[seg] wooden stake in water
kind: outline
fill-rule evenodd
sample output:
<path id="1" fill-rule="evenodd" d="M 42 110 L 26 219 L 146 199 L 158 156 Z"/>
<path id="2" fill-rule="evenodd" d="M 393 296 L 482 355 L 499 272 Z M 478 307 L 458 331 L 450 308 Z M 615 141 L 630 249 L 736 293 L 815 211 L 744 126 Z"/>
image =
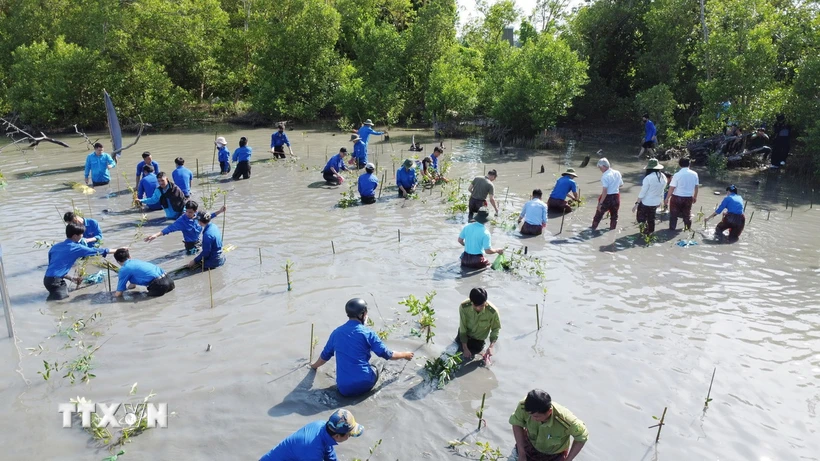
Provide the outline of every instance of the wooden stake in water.
<path id="1" fill-rule="evenodd" d="M 566 213 L 564 209 L 562 212 L 562 216 L 561 225 L 559 230 L 559 234 L 561 234 L 563 229 L 565 214 Z"/>
<path id="2" fill-rule="evenodd" d="M 112 291 L 110 273 L 110 266 L 106 264 L 107 273 L 108 287 L 109 292 Z"/>
<path id="3" fill-rule="evenodd" d="M 309 362 L 311 363 L 313 362 L 314 342 L 314 324 L 311 324 L 310 345 Z"/>
<path id="4" fill-rule="evenodd" d="M 537 324 L 537 330 L 540 330 L 541 326 L 540 321 L 540 312 L 538 304 L 535 305 Z"/>
<path id="5" fill-rule="evenodd" d="M 332 251 L 335 256 L 335 246 L 333 241 L 331 240 Z"/>
<path id="6" fill-rule="evenodd" d="M 196 159 L 196 163 L 197 179 L 201 178 L 200 177 L 200 171 L 199 167 L 198 158 Z"/>
<path id="7" fill-rule="evenodd" d="M 215 168 L 215 162 L 217 149 L 216 146 L 216 140 L 219 132 L 215 131 L 214 142 L 214 146 L 212 160 L 212 170 L 216 169 Z"/>
<path id="8" fill-rule="evenodd" d="M 287 260 L 285 266 L 287 282 L 287 289 L 288 291 L 292 291 L 292 287 L 290 279 L 290 274 L 291 264 L 289 260 Z"/>
<path id="9" fill-rule="evenodd" d="M 790 218 L 793 217 L 794 207 L 791 208 Z"/>
<path id="10" fill-rule="evenodd" d="M 743 212 L 744 213 L 745 213 L 747 205 L 748 205 L 748 201 L 746 201 L 745 203 L 744 201 Z M 701 211 L 702 213 L 702 210 Z"/>
<path id="11" fill-rule="evenodd" d="M 533 177 L 534 165 L 534 158 L 531 158 L 531 178 Z"/>
<path id="12" fill-rule="evenodd" d="M 378 198 L 382 197 L 381 196 L 383 186 L 386 180 L 386 170 L 383 174 L 382 180 L 380 185 L 379 190 Z"/>
<path id="13" fill-rule="evenodd" d="M 259 262 L 261 266 L 262 264 L 262 256 L 261 247 L 258 248 Z"/>
<path id="14" fill-rule="evenodd" d="M 505 196 L 504 205 L 506 205 L 509 192 L 509 188 L 508 186 L 506 192 Z"/>
<path id="15" fill-rule="evenodd" d="M 527 255 L 528 251 L 528 247 L 526 245 L 524 248 L 524 255 Z"/>
<path id="16" fill-rule="evenodd" d="M 769 220 L 770 216 L 770 211 L 767 211 L 767 221 Z"/>
<path id="17" fill-rule="evenodd" d="M 226 210 L 222 213 L 223 215 L 223 219 L 222 236 L 223 242 L 225 237 L 226 221 L 226 216 L 227 212 Z M 223 207 L 227 208 L 226 207 L 226 198 L 227 194 L 226 192 L 223 196 Z"/>
<path id="18" fill-rule="evenodd" d="M 665 419 L 665 416 L 667 412 L 667 407 L 665 407 L 662 416 L 658 425 L 657 424 L 658 430 L 655 441 L 656 445 L 659 441 L 659 439 L 662 427 L 666 424 L 664 423 Z M 653 427 L 657 427 L 655 426 L 650 426 Z"/>
<path id="19" fill-rule="evenodd" d="M 789 207 L 789 199 L 787 196 L 786 205 L 786 209 L 790 208 Z"/>
<path id="20" fill-rule="evenodd" d="M 754 211 L 753 210 L 749 219 L 748 224 L 750 224 L 752 220 L 754 215 Z"/>
<path id="21" fill-rule="evenodd" d="M 477 412 L 478 420 L 478 430 L 480 431 L 483 420 L 483 414 L 485 403 L 486 393 L 484 393 L 483 392 L 481 405 L 479 411 Z M 486 427 L 486 423 L 485 421 L 485 425 Z"/>
<path id="22" fill-rule="evenodd" d="M 811 190 L 810 205 L 810 209 L 814 208 L 813 207 L 814 189 Z"/>
<path id="23" fill-rule="evenodd" d="M 400 244 L 401 240 L 401 233 L 400 229 L 397 229 L 398 237 L 398 241 Z"/>
<path id="24" fill-rule="evenodd" d="M 709 388 L 705 402 L 705 407 L 708 407 L 709 403 L 712 399 L 710 397 L 712 386 L 713 384 L 716 371 L 716 367 L 715 367 L 712 375 Z"/>
<path id="25" fill-rule="evenodd" d="M 210 307 L 214 309 L 213 290 L 212 283 L 211 270 L 209 270 L 208 273 L 209 282 L 210 300 Z M 203 269 L 204 267 L 204 260 L 203 262 Z"/>

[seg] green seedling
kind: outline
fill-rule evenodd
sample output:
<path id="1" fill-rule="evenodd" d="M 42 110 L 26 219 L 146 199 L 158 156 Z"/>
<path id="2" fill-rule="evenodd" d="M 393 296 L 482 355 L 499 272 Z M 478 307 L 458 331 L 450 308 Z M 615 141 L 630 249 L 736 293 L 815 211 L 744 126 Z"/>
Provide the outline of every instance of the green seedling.
<path id="1" fill-rule="evenodd" d="M 408 307 L 407 312 L 414 316 L 418 316 L 419 329 L 411 328 L 411 335 L 419 337 L 425 336 L 425 342 L 430 343 L 435 335 L 433 331 L 435 327 L 435 311 L 432 307 L 432 303 L 433 299 L 436 295 L 436 291 L 432 291 L 426 294 L 423 301 L 411 294 L 405 299 L 398 303 Z"/>
<path id="2" fill-rule="evenodd" d="M 440 357 L 433 360 L 428 359 L 423 367 L 428 376 L 431 380 L 436 381 L 438 389 L 443 389 L 446 384 L 451 381 L 454 373 L 462 362 L 462 354 L 459 352 L 455 354 L 444 353 Z"/>

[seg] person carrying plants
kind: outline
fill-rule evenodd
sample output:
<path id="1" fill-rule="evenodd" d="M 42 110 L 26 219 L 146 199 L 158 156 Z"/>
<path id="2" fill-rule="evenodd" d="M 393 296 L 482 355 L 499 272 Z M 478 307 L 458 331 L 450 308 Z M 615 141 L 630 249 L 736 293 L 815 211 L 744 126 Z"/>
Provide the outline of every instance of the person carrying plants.
<path id="1" fill-rule="evenodd" d="M 358 437 L 363 433 L 364 427 L 356 422 L 353 416 L 348 410 L 340 409 L 334 412 L 326 422 L 322 420 L 311 422 L 286 438 L 262 457 L 259 461 L 295 461 L 300 460 L 321 461 L 337 461 L 334 445 L 347 441 L 351 437 Z"/>
<path id="2" fill-rule="evenodd" d="M 282 159 L 286 158 L 284 150 L 284 146 L 287 146 L 292 157 L 293 155 L 288 137 L 284 132 L 284 123 L 281 122 L 277 124 L 277 131 L 272 134 L 270 149 L 275 159 L 281 158 Z"/>
<path id="3" fill-rule="evenodd" d="M 128 289 L 136 288 L 137 285 L 142 285 L 147 287 L 148 296 L 157 297 L 162 296 L 175 288 L 174 281 L 159 266 L 143 261 L 131 259 L 129 248 L 119 248 L 114 253 L 114 257 L 117 263 L 121 266 L 118 275 L 118 281 L 117 288 L 114 294 L 115 297 L 122 297 L 124 292 Z"/>
<path id="4" fill-rule="evenodd" d="M 411 159 L 405 159 L 401 167 L 396 171 L 396 182 L 398 189 L 398 194 L 399 198 L 408 198 L 408 195 L 414 193 L 419 179 L 416 176 L 416 171 L 414 167 L 414 161 Z"/>
<path id="5" fill-rule="evenodd" d="M 645 168 L 646 173 L 642 181 L 642 186 L 639 194 L 638 199 L 632 209 L 636 214 L 636 219 L 639 224 L 644 224 L 642 231 L 643 235 L 651 235 L 655 229 L 656 211 L 663 201 L 665 188 L 667 184 L 666 177 L 662 172 L 664 166 L 659 164 L 658 160 L 653 158 L 649 160 Z"/>
<path id="6" fill-rule="evenodd" d="M 512 426 L 519 461 L 573 461 L 587 442 L 589 434 L 584 423 L 563 406 L 553 403 L 549 394 L 541 389 L 534 389 L 529 392 L 524 400 L 520 401 L 509 421 Z"/>
<path id="7" fill-rule="evenodd" d="M 368 309 L 366 301 L 360 298 L 353 298 L 346 303 L 345 310 L 349 320 L 332 332 L 320 356 L 310 367 L 314 370 L 318 369 L 335 355 L 337 364 L 336 381 L 339 392 L 346 397 L 352 397 L 364 394 L 370 391 L 378 380 L 378 370 L 369 363 L 372 352 L 386 360 L 411 360 L 414 356 L 413 352 L 394 352 L 387 348 L 375 332 L 366 326 Z"/>
<path id="8" fill-rule="evenodd" d="M 736 242 L 745 227 L 745 216 L 743 213 L 744 203 L 742 198 L 738 193 L 736 185 L 731 185 L 726 188 L 727 194 L 719 206 L 710 216 L 706 217 L 704 223 L 710 219 L 725 211 L 722 221 L 715 227 L 715 238 L 723 238 L 725 230 L 729 230 L 728 242 Z"/>
<path id="9" fill-rule="evenodd" d="M 472 220 L 474 215 L 483 207 L 487 205 L 488 198 L 494 209 L 497 216 L 498 213 L 498 207 L 494 198 L 494 187 L 493 182 L 497 177 L 497 171 L 494 169 L 489 171 L 485 177 L 475 177 L 468 189 L 471 194 L 468 205 L 468 220 Z"/>
<path id="10" fill-rule="evenodd" d="M 184 194 L 179 187 L 169 180 L 165 172 L 161 172 L 157 176 L 158 187 L 154 191 L 152 195 L 139 200 L 142 205 L 149 206 L 159 204 L 164 211 L 167 219 L 176 219 L 182 215 L 186 201 Z"/>
<path id="11" fill-rule="evenodd" d="M 347 154 L 347 149 L 343 147 L 339 149 L 339 153 L 330 158 L 322 171 L 323 179 L 330 185 L 339 185 L 343 183 L 344 179 L 341 175 L 341 171 L 345 171 L 348 169 L 345 165 L 344 159 Z"/>
<path id="12" fill-rule="evenodd" d="M 572 200 L 579 200 L 577 184 L 574 179 L 578 176 L 573 168 L 568 168 L 556 182 L 554 187 L 548 199 L 547 204 L 549 210 L 561 213 L 571 213 L 573 209 L 566 200 L 568 196 Z"/>
<path id="13" fill-rule="evenodd" d="M 489 232 L 484 225 L 489 219 L 489 213 L 486 211 L 478 211 L 474 217 L 474 222 L 465 225 L 459 234 L 458 241 L 460 245 L 464 246 L 464 252 L 460 255 L 461 267 L 481 269 L 490 265 L 490 263 L 484 256 L 484 254 L 503 254 L 504 249 L 493 249 L 491 246 L 491 237 Z"/>
<path id="14" fill-rule="evenodd" d="M 522 235 L 541 235 L 547 224 L 547 205 L 541 200 L 542 196 L 542 189 L 535 189 L 532 193 L 532 197 L 530 201 L 526 202 L 518 218 L 518 223 L 524 221 L 520 231 Z"/>
<path id="15" fill-rule="evenodd" d="M 487 291 L 482 288 L 473 288 L 469 294 L 469 298 L 461 303 L 459 307 L 459 328 L 455 342 L 461 346 L 463 359 L 468 360 L 480 353 L 485 361 L 489 361 L 493 353 L 493 347 L 497 340 L 501 326 L 498 310 L 488 299 Z M 481 354 L 483 350 L 488 336 L 490 343 L 485 353 Z"/>

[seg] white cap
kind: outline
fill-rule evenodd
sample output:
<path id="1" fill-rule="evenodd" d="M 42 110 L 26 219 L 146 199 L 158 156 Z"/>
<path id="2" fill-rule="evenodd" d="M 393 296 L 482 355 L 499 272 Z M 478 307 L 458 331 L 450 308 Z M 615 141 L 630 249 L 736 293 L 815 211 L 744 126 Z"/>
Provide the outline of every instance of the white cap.
<path id="1" fill-rule="evenodd" d="M 225 138 L 223 137 L 218 137 L 215 142 L 215 143 L 219 145 L 226 146 L 227 144 L 227 142 Z"/>
<path id="2" fill-rule="evenodd" d="M 375 170 L 375 165 L 372 163 L 368 163 L 365 165 L 365 169 L 368 170 Z"/>

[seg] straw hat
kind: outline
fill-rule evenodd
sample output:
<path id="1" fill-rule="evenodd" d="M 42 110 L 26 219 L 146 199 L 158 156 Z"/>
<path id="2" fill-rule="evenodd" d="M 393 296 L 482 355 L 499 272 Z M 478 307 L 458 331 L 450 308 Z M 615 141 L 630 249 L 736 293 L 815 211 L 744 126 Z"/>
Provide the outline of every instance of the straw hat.
<path id="1" fill-rule="evenodd" d="M 644 169 L 647 170 L 663 170 L 664 166 L 660 164 L 659 163 L 657 159 L 653 158 L 652 158 L 648 160 L 648 163 Z"/>
<path id="2" fill-rule="evenodd" d="M 577 177 L 578 176 L 575 172 L 574 168 L 567 168 L 565 172 L 562 173 L 562 176 L 567 175 L 569 175 L 573 177 Z"/>

